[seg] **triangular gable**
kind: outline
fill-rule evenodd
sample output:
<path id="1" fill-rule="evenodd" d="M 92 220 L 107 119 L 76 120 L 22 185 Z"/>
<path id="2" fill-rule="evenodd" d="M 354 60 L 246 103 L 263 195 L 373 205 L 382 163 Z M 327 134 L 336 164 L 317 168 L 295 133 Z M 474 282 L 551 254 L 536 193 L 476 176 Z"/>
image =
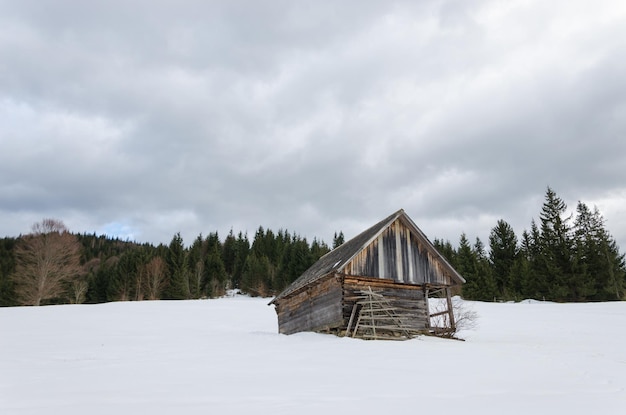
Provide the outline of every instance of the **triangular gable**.
<path id="1" fill-rule="evenodd" d="M 349 261 L 342 265 L 337 272 L 347 275 L 392 280 L 396 282 L 418 285 L 428 284 L 442 286 L 461 284 L 466 282 L 441 255 L 423 233 L 402 210 L 395 218 L 382 229 Z"/>
<path id="2" fill-rule="evenodd" d="M 270 304 L 299 290 L 313 283 L 319 279 L 331 273 L 338 272 L 343 272 L 355 264 L 358 255 L 371 248 L 386 230 L 393 224 L 399 221 L 405 226 L 421 247 L 429 252 L 429 259 L 438 262 L 456 283 L 466 282 L 438 252 L 432 244 L 402 209 L 399 210 L 328 253 L 322 257 L 281 293 L 275 297 Z"/>

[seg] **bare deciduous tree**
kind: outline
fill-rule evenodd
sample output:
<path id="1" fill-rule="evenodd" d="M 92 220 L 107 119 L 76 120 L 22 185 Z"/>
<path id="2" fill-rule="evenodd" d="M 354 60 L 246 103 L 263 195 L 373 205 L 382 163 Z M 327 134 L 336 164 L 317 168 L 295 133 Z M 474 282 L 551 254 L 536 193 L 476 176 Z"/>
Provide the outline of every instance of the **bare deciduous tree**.
<path id="1" fill-rule="evenodd" d="M 205 265 L 204 261 L 200 260 L 196 262 L 193 273 L 189 273 L 190 280 L 189 284 L 190 286 L 191 298 L 200 298 L 202 291 L 202 282 L 205 269 Z"/>
<path id="2" fill-rule="evenodd" d="M 454 337 L 456 333 L 462 330 L 471 330 L 477 327 L 478 314 L 468 306 L 463 300 L 458 297 L 454 297 L 452 300 L 452 309 L 455 321 L 454 330 L 447 333 L 450 337 Z M 430 306 L 430 314 L 436 315 L 436 317 L 431 317 L 431 327 L 448 328 L 452 328 L 449 316 L 445 311 L 448 311 L 448 307 L 445 299 L 431 299 Z"/>
<path id="3" fill-rule="evenodd" d="M 87 280 L 83 278 L 79 278 L 72 280 L 69 286 L 69 299 L 70 303 L 75 304 L 82 304 L 86 299 L 88 288 L 89 286 Z"/>
<path id="4" fill-rule="evenodd" d="M 71 234 L 61 220 L 45 219 L 33 225 L 31 233 L 20 238 L 15 250 L 16 264 L 16 269 L 13 275 L 19 302 L 25 305 L 40 305 L 42 301 L 61 297 L 76 278 L 82 274 L 83 270 L 80 264 L 80 251 L 81 247 L 76 236 Z"/>
<path id="5" fill-rule="evenodd" d="M 100 258 L 94 258 L 83 265 L 83 274 L 75 278 L 67 286 L 69 302 L 73 304 L 81 304 L 86 300 L 89 284 L 87 277 L 90 274 L 94 273 L 100 265 Z"/>
<path id="6" fill-rule="evenodd" d="M 141 272 L 143 275 L 142 279 L 145 287 L 144 294 L 148 300 L 159 300 L 162 291 L 165 287 L 166 279 L 166 265 L 164 260 L 160 257 L 156 256 L 143 266 Z"/>

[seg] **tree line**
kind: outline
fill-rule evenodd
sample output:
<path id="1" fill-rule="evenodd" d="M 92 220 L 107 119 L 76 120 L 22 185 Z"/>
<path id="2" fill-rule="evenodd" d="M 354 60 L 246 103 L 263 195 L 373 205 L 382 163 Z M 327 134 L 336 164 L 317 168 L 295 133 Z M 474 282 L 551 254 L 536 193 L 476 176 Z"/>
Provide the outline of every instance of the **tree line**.
<path id="1" fill-rule="evenodd" d="M 331 248 L 315 237 L 311 243 L 297 234 L 282 229 L 276 232 L 259 226 L 251 242 L 247 234 L 230 232 L 223 240 L 214 232 L 205 237 L 200 235 L 187 247 L 180 234 L 175 234 L 168 245 L 142 244 L 94 234 L 72 234 L 60 220 L 45 219 L 33 226 L 31 233 L 15 238 L 0 238 L 0 306 L 76 303 L 99 303 L 112 301 L 209 298 L 223 295 L 227 289 L 238 289 L 253 296 L 272 296 L 283 290 Z M 591 209 L 584 203 L 578 202 L 575 215 L 566 215 L 567 204 L 548 187 L 538 221 L 532 220 L 529 231 L 524 230 L 519 239 L 507 221 L 499 220 L 489 235 L 488 249 L 478 237 L 472 245 L 463 232 L 456 249 L 449 241 L 434 239 L 434 245 L 467 281 L 461 289 L 465 299 L 489 301 L 531 298 L 558 301 L 603 301 L 624 299 L 626 287 L 626 269 L 625 260 L 597 208 Z M 340 232 L 333 236 L 333 249 L 344 242 L 344 234 Z"/>
<path id="2" fill-rule="evenodd" d="M 505 220 L 499 220 L 490 232 L 488 253 L 482 241 L 478 238 L 471 245 L 465 233 L 461 234 L 456 250 L 449 241 L 434 239 L 434 245 L 467 281 L 462 288 L 462 296 L 467 299 L 489 301 L 500 300 L 505 301 L 529 298 L 565 302 L 623 300 L 626 294 L 626 269 L 624 255 L 620 253 L 616 242 L 607 229 L 603 217 L 597 208 L 592 209 L 582 202 L 578 202 L 575 214 L 567 215 L 567 205 L 554 191 L 548 186 L 538 223 L 533 218 L 529 230 L 524 230 L 519 239 L 512 228 Z"/>
<path id="3" fill-rule="evenodd" d="M 326 243 L 315 238 L 310 244 L 307 239 L 286 230 L 273 231 L 259 226 L 251 242 L 245 233 L 240 232 L 236 235 L 232 230 L 223 240 L 214 232 L 205 237 L 200 235 L 187 247 L 179 233 L 175 234 L 168 245 L 141 244 L 94 234 L 72 234 L 60 220 L 46 219 L 34 226 L 30 234 L 16 238 L 0 238 L 0 306 L 76 303 L 99 303 L 112 301 L 209 298 L 224 295 L 227 289 L 238 289 L 253 296 L 271 296 L 281 291 L 330 249 Z M 343 243 L 343 232 L 334 237 L 333 246 Z"/>

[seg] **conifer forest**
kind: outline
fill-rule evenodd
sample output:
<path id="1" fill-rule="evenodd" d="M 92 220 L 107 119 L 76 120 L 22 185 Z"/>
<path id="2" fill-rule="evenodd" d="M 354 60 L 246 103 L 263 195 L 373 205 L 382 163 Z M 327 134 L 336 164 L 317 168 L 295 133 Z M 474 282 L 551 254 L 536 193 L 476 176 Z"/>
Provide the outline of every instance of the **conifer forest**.
<path id="1" fill-rule="evenodd" d="M 335 233 L 331 247 L 315 237 L 311 242 L 297 234 L 281 229 L 276 231 L 259 227 L 253 236 L 232 230 L 222 239 L 216 231 L 186 244 L 179 233 L 175 234 L 167 246 L 121 240 L 104 235 L 71 233 L 60 220 L 45 219 L 24 236 L 0 238 L 0 306 L 34 305 L 146 300 L 211 298 L 221 296 L 229 289 L 237 289 L 252 296 L 273 296 L 284 289 L 323 255 L 344 242 L 343 232 Z M 467 281 L 459 294 L 465 299 L 487 301 L 517 301 L 528 298 L 564 302 L 624 300 L 626 285 L 626 260 L 607 228 L 599 210 L 578 201 L 575 213 L 568 215 L 566 203 L 549 187 L 537 219 L 532 219 L 529 228 L 518 235 L 503 218 L 491 229 L 487 246 L 478 238 L 472 243 L 464 232 L 455 247 L 449 240 L 434 239 L 433 244 Z"/>

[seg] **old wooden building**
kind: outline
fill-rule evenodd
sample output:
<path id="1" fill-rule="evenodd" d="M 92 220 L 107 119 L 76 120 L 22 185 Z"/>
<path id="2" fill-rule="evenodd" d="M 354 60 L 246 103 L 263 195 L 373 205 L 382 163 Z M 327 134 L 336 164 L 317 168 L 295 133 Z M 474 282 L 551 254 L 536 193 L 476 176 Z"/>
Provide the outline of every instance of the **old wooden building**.
<path id="1" fill-rule="evenodd" d="M 304 331 L 331 332 L 335 334 L 366 338 L 409 338 L 420 333 L 440 334 L 454 332 L 455 326 L 450 290 L 466 281 L 444 258 L 403 210 L 399 210 L 324 256 L 271 301 L 277 313 L 280 333 L 289 334 Z M 430 310 L 428 299 L 433 294 L 447 299 L 443 310 Z M 443 315 L 448 323 L 444 326 L 433 324 L 433 318 Z"/>

